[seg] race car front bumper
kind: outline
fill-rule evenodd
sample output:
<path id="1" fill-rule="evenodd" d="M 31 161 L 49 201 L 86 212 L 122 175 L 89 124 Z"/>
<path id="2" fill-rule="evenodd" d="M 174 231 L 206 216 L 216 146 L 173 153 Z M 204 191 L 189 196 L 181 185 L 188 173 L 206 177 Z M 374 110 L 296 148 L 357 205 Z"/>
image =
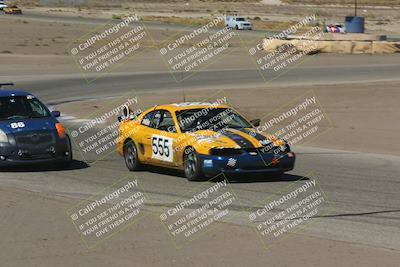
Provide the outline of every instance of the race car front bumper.
<path id="1" fill-rule="evenodd" d="M 208 177 L 213 177 L 221 173 L 230 174 L 241 174 L 245 173 L 249 174 L 264 173 L 278 173 L 293 170 L 295 162 L 295 154 L 291 152 L 276 155 L 273 153 L 265 153 L 260 152 L 256 153 L 245 153 L 238 155 L 228 155 L 224 156 L 210 155 L 199 155 L 203 174 Z"/>
<path id="2" fill-rule="evenodd" d="M 69 140 L 67 138 L 61 139 L 56 140 L 49 148 L 45 149 L 38 154 L 36 150 L 34 154 L 30 153 L 29 149 L 21 149 L 15 144 L 15 140 L 11 138 L 9 143 L 0 143 L 0 167 L 4 166 L 8 166 L 29 165 L 46 163 L 53 162 L 61 162 L 69 160 L 72 152 L 70 148 Z"/>
<path id="3" fill-rule="evenodd" d="M 252 25 L 244 25 L 242 24 L 238 26 L 238 29 L 241 30 L 252 30 Z"/>

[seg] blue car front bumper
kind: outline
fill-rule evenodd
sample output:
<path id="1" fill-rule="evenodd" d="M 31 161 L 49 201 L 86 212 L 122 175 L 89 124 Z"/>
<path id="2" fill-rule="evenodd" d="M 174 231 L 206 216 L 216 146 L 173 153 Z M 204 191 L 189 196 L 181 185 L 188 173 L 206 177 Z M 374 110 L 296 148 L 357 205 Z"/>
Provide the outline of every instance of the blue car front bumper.
<path id="1" fill-rule="evenodd" d="M 258 153 L 245 153 L 238 155 L 219 156 L 215 155 L 199 155 L 201 165 L 203 174 L 208 177 L 212 177 L 222 173 L 228 174 L 259 173 L 275 173 L 293 170 L 295 162 L 295 155 L 292 151 L 281 155 L 275 155 L 272 153 L 264 153 L 260 152 Z"/>
<path id="2" fill-rule="evenodd" d="M 60 162 L 69 160 L 72 152 L 68 138 L 60 139 L 55 139 L 48 147 L 41 149 L 34 149 L 35 145 L 33 144 L 28 148 L 24 147 L 22 150 L 15 141 L 15 137 L 9 136 L 10 143 L 0 143 L 0 167 L 24 165 L 40 164 L 44 163 L 53 162 Z"/>

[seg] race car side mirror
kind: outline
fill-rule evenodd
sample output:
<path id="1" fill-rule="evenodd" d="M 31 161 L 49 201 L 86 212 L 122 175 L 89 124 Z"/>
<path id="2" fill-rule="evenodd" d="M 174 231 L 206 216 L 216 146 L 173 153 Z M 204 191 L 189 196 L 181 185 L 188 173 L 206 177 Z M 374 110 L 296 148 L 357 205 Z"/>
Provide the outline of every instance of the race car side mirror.
<path id="1" fill-rule="evenodd" d="M 51 114 L 53 117 L 60 117 L 61 115 L 60 111 L 52 111 Z"/>
<path id="2" fill-rule="evenodd" d="M 250 121 L 251 124 L 256 127 L 259 126 L 260 126 L 261 120 L 259 119 L 254 119 Z"/>
<path id="3" fill-rule="evenodd" d="M 122 116 L 118 116 L 118 118 L 117 118 L 119 122 L 125 121 L 125 120 L 129 119 L 131 111 L 130 113 L 130 111 L 129 107 L 126 105 L 124 105 L 122 111 L 123 115 L 122 113 Z"/>
<path id="4" fill-rule="evenodd" d="M 128 106 L 129 105 L 124 105 L 123 110 L 122 109 L 123 114 L 122 116 L 126 118 L 128 118 L 130 114 L 130 110 Z"/>

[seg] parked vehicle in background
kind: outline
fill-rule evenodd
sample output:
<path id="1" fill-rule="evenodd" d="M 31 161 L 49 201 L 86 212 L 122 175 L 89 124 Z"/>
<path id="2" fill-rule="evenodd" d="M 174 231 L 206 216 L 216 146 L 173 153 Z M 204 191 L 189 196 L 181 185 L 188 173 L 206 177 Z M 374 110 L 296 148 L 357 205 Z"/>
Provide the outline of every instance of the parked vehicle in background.
<path id="1" fill-rule="evenodd" d="M 11 5 L 13 6 L 5 7 L 3 10 L 5 14 L 22 14 L 22 10 L 15 5 Z"/>
<path id="2" fill-rule="evenodd" d="M 252 30 L 252 23 L 248 20 L 243 17 L 233 16 L 226 16 L 225 21 L 225 26 L 229 28 L 233 28 L 237 30 Z"/>
<path id="3" fill-rule="evenodd" d="M 5 1 L 0 1 L 0 10 L 2 10 L 8 6 L 3 2 Z"/>

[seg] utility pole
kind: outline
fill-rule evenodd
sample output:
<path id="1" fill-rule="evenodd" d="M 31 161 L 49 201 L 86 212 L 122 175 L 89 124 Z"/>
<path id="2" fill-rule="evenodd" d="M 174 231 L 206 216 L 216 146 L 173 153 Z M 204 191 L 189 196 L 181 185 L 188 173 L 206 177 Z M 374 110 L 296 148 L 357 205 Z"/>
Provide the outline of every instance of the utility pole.
<path id="1" fill-rule="evenodd" d="M 358 5 L 356 4 L 358 4 L 357 1 L 358 0 L 355 0 L 355 18 L 357 15 L 357 9 Z"/>

